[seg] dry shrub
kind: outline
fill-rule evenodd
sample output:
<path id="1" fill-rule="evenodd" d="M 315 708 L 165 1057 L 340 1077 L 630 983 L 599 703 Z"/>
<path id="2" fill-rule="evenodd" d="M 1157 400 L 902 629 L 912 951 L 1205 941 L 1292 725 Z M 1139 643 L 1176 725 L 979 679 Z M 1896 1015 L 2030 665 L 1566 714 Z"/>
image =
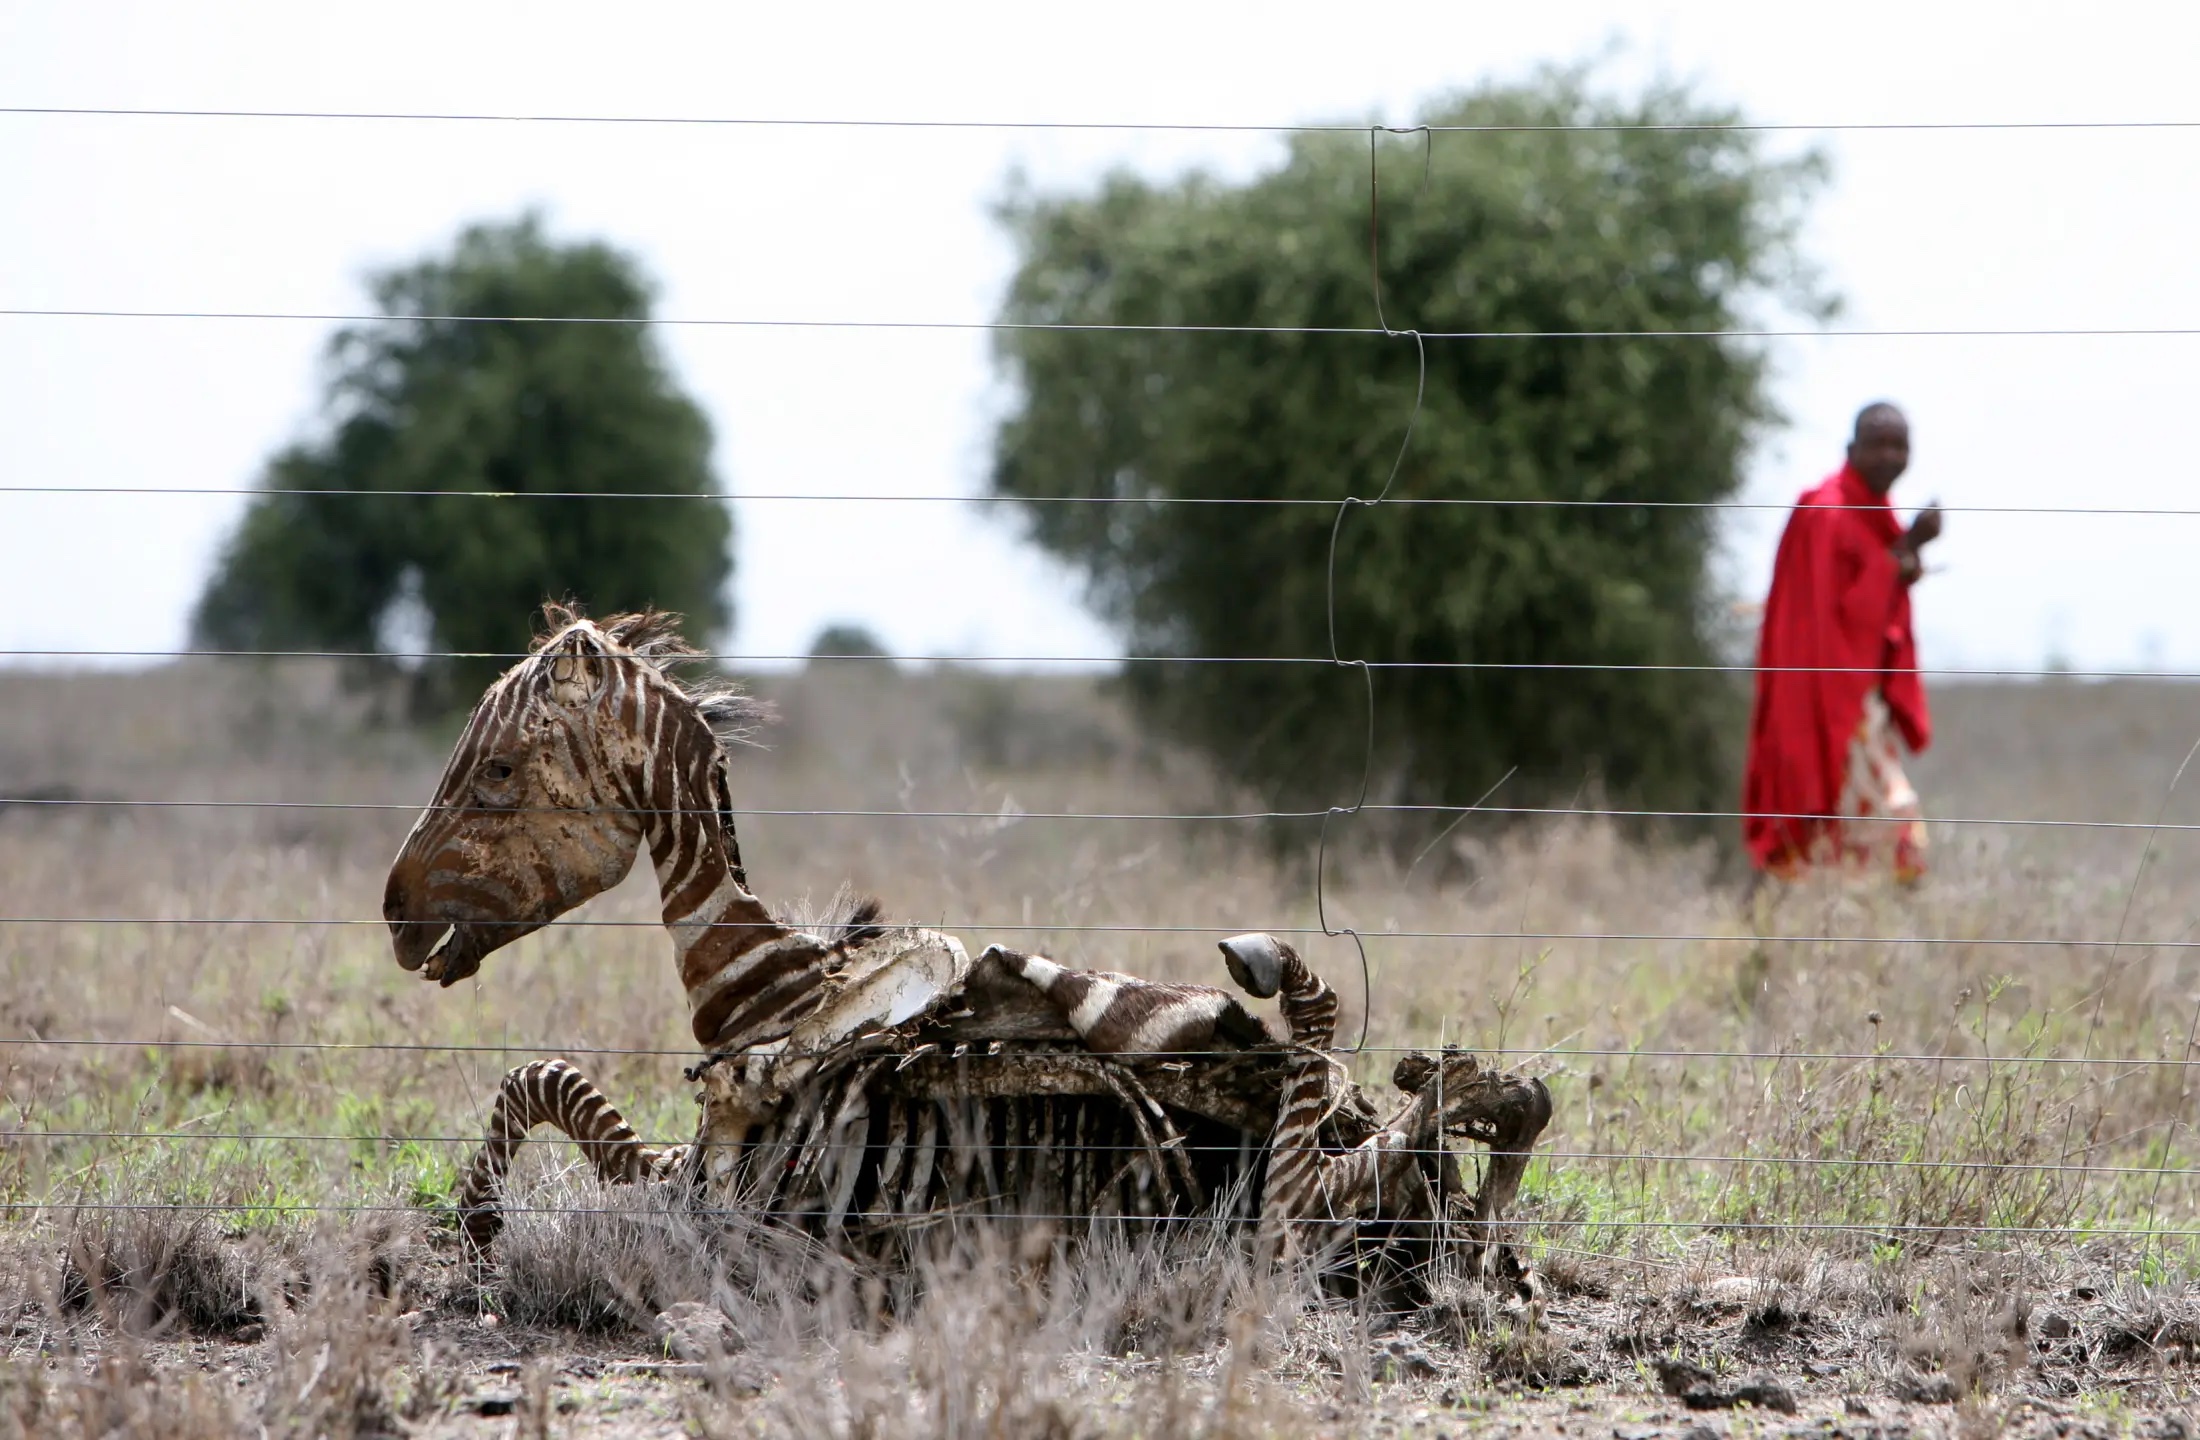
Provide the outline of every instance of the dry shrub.
<path id="1" fill-rule="evenodd" d="M 1961 1293 L 1934 1299 L 1923 1316 L 1913 1321 L 1897 1348 L 1900 1359 L 1916 1372 L 1945 1375 L 1957 1396 L 1985 1396 L 2023 1367 L 2026 1357 L 2025 1339 L 2028 1310 L 2021 1299 L 2009 1297 L 1998 1300 Z"/>
<path id="2" fill-rule="evenodd" d="M 281 1315 L 274 1327 L 275 1360 L 262 1392 L 258 1419 L 266 1435 L 304 1440 L 371 1440 L 404 1434 L 396 1388 L 400 1368 L 414 1357 L 410 1326 L 399 1316 L 384 1277 L 389 1263 L 386 1244 L 327 1234 L 308 1251 L 303 1273 L 305 1298 L 297 1308 Z"/>
<path id="3" fill-rule="evenodd" d="M 59 1277 L 75 1276 L 106 1332 L 94 1351 L 85 1332 L 63 1331 L 55 1348 L 59 1363 L 0 1365 L 0 1440 L 34 1437 L 81 1440 L 143 1435 L 202 1440 L 256 1434 L 283 1440 L 372 1440 L 403 1434 L 395 1388 L 401 1368 L 413 1357 L 409 1325 L 397 1316 L 397 1297 L 410 1289 L 406 1242 L 380 1226 L 349 1236 L 332 1231 L 286 1246 L 223 1243 L 158 1211 L 131 1212 L 115 1223 L 76 1226 Z M 158 1363 L 145 1337 L 183 1324 L 202 1329 L 209 1310 L 225 1324 L 246 1313 L 269 1326 L 265 1376 L 250 1392 L 190 1368 Z"/>
<path id="4" fill-rule="evenodd" d="M 1454 1279 L 1440 1285 L 1424 1315 L 1433 1338 L 1471 1359 L 1482 1383 L 1509 1383 L 1535 1390 L 1577 1387 L 1591 1382 L 1599 1376 L 1591 1361 L 1528 1314 L 1509 1298 L 1470 1280 Z"/>
<path id="5" fill-rule="evenodd" d="M 240 1238 L 224 1234 L 217 1215 L 202 1207 L 145 1206 L 75 1211 L 64 1224 L 55 1261 L 43 1266 L 26 1254 L 9 1287 L 20 1308 L 53 1308 L 65 1319 L 95 1319 L 107 1332 L 149 1338 L 189 1335 L 257 1339 L 268 1322 L 311 1294 L 323 1277 L 340 1271 L 386 1306 L 400 1308 L 418 1293 L 422 1249 L 419 1216 L 382 1216 L 342 1232 L 329 1228 L 312 1237 L 293 1230 L 258 1231 Z"/>
<path id="6" fill-rule="evenodd" d="M 1303 1278 L 1310 1291 L 1311 1277 L 1256 1277 L 1247 1256 L 1243 1226 L 1200 1220 L 1158 1236 L 1104 1228 L 1086 1241 L 1073 1263 L 1050 1271 L 1054 1305 L 1078 1316 L 1081 1327 L 1074 1340 L 1114 1355 L 1166 1356 L 1204 1352 L 1224 1342 L 1253 1299 L 1256 1287 L 1264 1293 L 1254 1311 L 1268 1318 L 1267 1338 L 1278 1343 L 1292 1314 L 1306 1299 L 1290 1289 L 1293 1278 Z"/>
<path id="7" fill-rule="evenodd" d="M 713 1300 L 724 1265 L 698 1215 L 662 1186 L 605 1186 L 572 1174 L 525 1191 L 513 1190 L 496 1248 L 495 1298 L 507 1321 L 584 1331 L 648 1330 L 655 1315 L 677 1303 Z"/>
<path id="8" fill-rule="evenodd" d="M 1923 1263 L 1893 1265 L 1882 1283 L 1908 1297 L 1875 1330 L 1880 1338 L 1876 1363 L 1891 1395 L 1915 1403 L 1978 1402 L 2023 1375 L 2028 1361 L 2027 1338 L 2037 1268 L 2021 1256 L 1952 1253 Z"/>
<path id="9" fill-rule="evenodd" d="M 2146 1285 L 2129 1280 L 2116 1286 L 2108 1298 L 2109 1320 L 2102 1333 L 2100 1347 L 2103 1360 L 2163 1365 L 2200 1363 L 2200 1297 L 2196 1297 L 2190 1284 L 2180 1277 L 2159 1285 Z"/>
<path id="10" fill-rule="evenodd" d="M 75 1360 L 51 1370 L 38 1361 L 0 1363 L 0 1440 L 109 1440 L 113 1437 L 159 1436 L 166 1440 L 233 1440 L 240 1434 L 251 1433 L 228 1392 L 235 1388 L 193 1371 L 175 1372 L 154 1367 L 136 1350 L 121 1347 L 80 1366 Z"/>
<path id="11" fill-rule="evenodd" d="M 65 1315 L 91 1315 L 112 1331 L 136 1335 L 160 1334 L 179 1329 L 202 1335 L 229 1336 L 264 1321 L 270 1257 L 266 1245 L 245 1246 L 221 1239 L 211 1215 L 203 1209 L 151 1207 L 78 1212 L 65 1236 L 54 1298 Z"/>
<path id="12" fill-rule="evenodd" d="M 266 1050 L 236 1048 L 179 1049 L 168 1061 L 168 1082 L 178 1095 L 191 1098 L 207 1094 L 264 1097 L 275 1095 L 284 1081 Z"/>
<path id="13" fill-rule="evenodd" d="M 729 1433 L 746 1419 L 759 1421 L 768 1431 L 827 1440 L 896 1440 L 983 1434 L 1065 1439 L 1119 1434 L 1216 1437 L 1297 1433 L 1255 1372 L 1259 1351 L 1281 1344 L 1293 1297 L 1257 1288 L 1233 1238 L 1221 1226 L 1189 1225 L 1172 1234 L 1098 1238 L 1070 1263 L 1046 1226 L 1012 1241 L 978 1230 L 917 1267 L 898 1298 L 861 1281 L 817 1298 L 800 1324 L 786 1324 L 782 1333 L 801 1340 L 772 1357 L 781 1382 L 754 1417 L 725 1409 L 702 1423 L 707 1434 Z"/>

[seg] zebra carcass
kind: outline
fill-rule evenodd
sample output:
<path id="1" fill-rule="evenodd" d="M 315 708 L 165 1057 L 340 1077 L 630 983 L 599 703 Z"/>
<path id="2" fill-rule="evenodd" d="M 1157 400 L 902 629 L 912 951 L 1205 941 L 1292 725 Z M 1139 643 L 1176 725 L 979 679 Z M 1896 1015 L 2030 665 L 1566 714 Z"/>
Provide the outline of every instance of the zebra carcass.
<path id="1" fill-rule="evenodd" d="M 1462 1245 L 1487 1272 L 1509 1253 L 1497 1232 L 1550 1103 L 1540 1083 L 1486 1070 L 1465 1054 L 1408 1058 L 1395 1074 L 1409 1098 L 1385 1115 L 1351 1081 L 1334 1047 L 1335 999 L 1286 944 L 1244 935 L 1221 947 L 1239 993 L 1281 997 L 1285 1029 L 1272 1035 L 1230 991 L 1066 970 L 1041 957 L 993 950 L 973 966 L 952 936 L 862 921 L 831 937 L 787 923 L 750 886 L 736 834 L 737 794 L 729 746 L 758 711 L 718 679 L 682 680 L 679 667 L 699 656 L 678 635 L 677 618 L 650 611 L 594 621 L 551 605 L 538 643 L 485 690 L 386 878 L 381 907 L 398 967 L 444 988 L 477 973 L 488 956 L 616 886 L 647 854 L 701 1066 L 703 1106 L 694 1143 L 651 1151 L 579 1072 L 561 1064 L 524 1065 L 508 1076 L 461 1203 L 476 1242 L 493 1237 L 505 1166 L 530 1126 L 549 1121 L 573 1135 L 610 1180 L 664 1179 L 700 1207 L 742 1211 L 858 1251 L 902 1253 L 942 1226 L 1023 1215 L 1070 1227 L 1173 1224 L 1199 1217 L 1245 1223 L 1270 1249 L 1305 1248 L 1341 1235 L 1414 1265 Z M 1481 1140 L 1492 1152 L 1480 1186 L 1469 1196 L 1446 1137 Z"/>

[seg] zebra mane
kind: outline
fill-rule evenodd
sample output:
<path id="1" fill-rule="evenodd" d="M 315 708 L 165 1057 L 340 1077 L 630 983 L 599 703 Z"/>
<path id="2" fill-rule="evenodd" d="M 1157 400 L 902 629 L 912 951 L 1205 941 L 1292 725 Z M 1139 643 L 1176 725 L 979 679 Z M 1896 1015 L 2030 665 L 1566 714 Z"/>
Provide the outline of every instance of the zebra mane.
<path id="1" fill-rule="evenodd" d="M 681 675 L 679 671 L 706 653 L 689 644 L 679 631 L 684 619 L 680 613 L 647 608 L 590 621 L 576 602 L 546 602 L 542 611 L 542 624 L 530 647 L 530 655 L 539 655 L 578 626 L 589 626 L 608 642 L 608 653 L 636 658 L 650 665 L 694 705 L 723 745 L 754 745 L 757 730 L 775 718 L 774 707 L 745 693 L 737 684 L 721 677 Z"/>

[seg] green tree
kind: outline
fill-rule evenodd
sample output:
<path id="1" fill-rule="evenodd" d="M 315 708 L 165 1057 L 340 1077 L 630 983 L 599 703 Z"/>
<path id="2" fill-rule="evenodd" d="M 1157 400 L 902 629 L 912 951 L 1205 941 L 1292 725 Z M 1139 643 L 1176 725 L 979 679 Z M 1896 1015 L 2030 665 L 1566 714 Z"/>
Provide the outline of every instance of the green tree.
<path id="1" fill-rule="evenodd" d="M 685 612 L 697 637 L 727 629 L 732 521 L 727 505 L 706 499 L 592 499 L 599 495 L 716 496 L 708 421 L 675 384 L 647 325 L 653 290 L 634 259 L 601 243 L 554 243 L 533 216 L 467 229 L 449 254 L 371 276 L 370 291 L 383 318 L 339 331 L 329 347 L 325 432 L 277 453 L 197 605 L 193 627 L 200 642 L 221 647 L 375 649 L 408 606 L 432 649 L 505 653 L 525 649 L 533 611 L 546 598 L 574 598 L 598 613 L 652 604 Z M 422 693 L 432 703 L 464 702 L 508 660 L 429 664 Z M 508 492 L 514 499 L 414 493 L 340 494 L 334 492 Z M 514 317 L 568 317 L 592 323 L 547 323 Z"/>
<path id="2" fill-rule="evenodd" d="M 840 621 L 827 624 L 815 636 L 809 648 L 809 659 L 853 659 L 879 662 L 887 669 L 895 668 L 891 653 L 871 628 L 855 622 Z"/>
<path id="3" fill-rule="evenodd" d="M 1005 329 L 996 344 L 1016 399 L 998 431 L 991 486 L 1018 506 L 1037 542 L 1081 571 L 1093 602 L 1137 654 L 1329 658 L 1332 530 L 1336 654 L 1376 661 L 1507 666 L 1698 666 L 1719 662 L 1721 605 L 1711 574 L 1717 502 L 1735 494 L 1748 448 L 1772 421 L 1764 346 L 1739 338 L 1589 338 L 1573 332 L 1727 332 L 1782 306 L 1831 315 L 1794 242 L 1819 161 L 1768 158 L 1754 133 L 1721 127 L 1738 118 L 1675 87 L 1617 101 L 1568 70 L 1435 106 L 1429 124 L 1534 127 L 1383 140 L 1377 215 L 1383 316 L 1392 328 L 1505 336 L 1427 340 L 1425 398 L 1415 339 L 1401 335 Z M 1163 185 L 1116 173 L 1088 194 L 1012 193 L 1001 209 L 1021 258 L 1000 318 L 1032 325 L 1366 327 L 1380 324 L 1371 279 L 1370 145 L 1366 136 L 1298 135 L 1281 165 L 1240 185 L 1197 174 Z M 1518 767 L 1499 803 L 1571 795 L 1593 777 L 1610 797 L 1663 806 L 1729 808 L 1742 688 L 1730 677 L 1679 669 L 1381 669 L 1374 673 L 1376 798 L 1462 805 Z M 1128 665 L 1124 684 L 1150 718 L 1204 746 L 1228 772 L 1287 804 L 1349 803 L 1358 792 L 1367 726 L 1362 675 L 1326 664 Z M 1384 490 L 1392 500 L 1532 503 L 1334 505 Z M 1167 504 L 1272 499 L 1320 504 Z"/>

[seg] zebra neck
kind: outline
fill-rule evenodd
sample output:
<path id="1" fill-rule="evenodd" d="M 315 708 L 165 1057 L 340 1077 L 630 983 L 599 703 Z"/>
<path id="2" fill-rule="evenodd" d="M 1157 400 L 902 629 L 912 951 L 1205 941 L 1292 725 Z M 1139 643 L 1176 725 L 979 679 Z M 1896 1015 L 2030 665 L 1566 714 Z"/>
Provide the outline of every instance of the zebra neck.
<path id="1" fill-rule="evenodd" d="M 660 887 L 663 921 L 672 940 L 696 1040 L 707 1046 L 746 1045 L 756 1003 L 779 989 L 780 953 L 794 933 L 772 916 L 762 901 L 745 887 L 729 860 L 716 817 L 681 811 L 652 826 L 648 839 Z"/>

